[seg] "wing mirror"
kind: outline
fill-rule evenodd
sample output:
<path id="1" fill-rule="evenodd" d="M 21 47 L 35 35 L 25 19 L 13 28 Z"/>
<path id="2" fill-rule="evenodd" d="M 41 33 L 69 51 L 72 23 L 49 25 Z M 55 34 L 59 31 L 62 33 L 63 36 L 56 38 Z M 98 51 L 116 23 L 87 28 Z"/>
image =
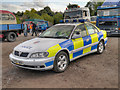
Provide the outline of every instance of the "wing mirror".
<path id="1" fill-rule="evenodd" d="M 77 30 L 76 35 L 79 35 L 81 33 L 78 31 Z"/>
<path id="2" fill-rule="evenodd" d="M 73 34 L 72 39 L 76 39 L 81 37 L 80 32 L 78 31 L 76 31 L 74 35 Z"/>

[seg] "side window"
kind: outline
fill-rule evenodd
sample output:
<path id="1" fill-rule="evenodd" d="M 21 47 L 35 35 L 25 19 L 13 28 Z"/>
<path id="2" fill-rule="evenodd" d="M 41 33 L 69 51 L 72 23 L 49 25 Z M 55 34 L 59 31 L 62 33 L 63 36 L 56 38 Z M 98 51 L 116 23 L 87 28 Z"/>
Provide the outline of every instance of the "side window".
<path id="1" fill-rule="evenodd" d="M 81 25 L 81 33 L 82 37 L 88 36 L 87 35 L 87 33 L 84 25 L 85 24 Z"/>
<path id="2" fill-rule="evenodd" d="M 87 11 L 83 11 L 83 16 L 86 16 L 84 17 L 88 16 L 87 13 Z"/>
<path id="3" fill-rule="evenodd" d="M 73 36 L 74 37 L 78 38 L 87 36 L 87 34 L 84 24 L 80 25 L 75 29 Z"/>
<path id="4" fill-rule="evenodd" d="M 9 20 L 9 14 L 2 14 L 2 20 Z"/>
<path id="5" fill-rule="evenodd" d="M 90 24 L 86 24 L 86 28 L 87 28 L 89 34 L 93 34 L 98 32 L 97 28 Z"/>

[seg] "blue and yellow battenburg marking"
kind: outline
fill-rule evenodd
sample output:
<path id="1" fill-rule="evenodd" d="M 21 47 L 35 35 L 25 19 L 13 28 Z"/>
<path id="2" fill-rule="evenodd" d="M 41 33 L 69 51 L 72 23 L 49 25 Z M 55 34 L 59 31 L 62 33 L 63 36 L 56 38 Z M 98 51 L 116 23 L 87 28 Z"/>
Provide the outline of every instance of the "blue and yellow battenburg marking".
<path id="1" fill-rule="evenodd" d="M 69 50 L 69 55 L 71 60 L 72 59 L 78 56 L 82 55 L 91 51 L 97 49 L 98 44 L 102 37 L 103 38 L 105 39 L 107 36 L 106 35 L 106 31 L 102 31 L 101 29 L 101 31 L 95 34 L 89 35 L 88 36 L 76 39 L 71 39 L 73 40 L 70 39 L 62 42 L 52 47 L 47 50 L 49 52 L 49 56 L 47 57 L 54 57 L 61 49 L 65 49 Z M 46 65 L 47 66 L 53 65 L 53 61 L 49 61 L 51 62 L 47 62 Z M 108 41 L 105 41 L 105 45 L 107 42 Z M 70 53 L 71 52 L 73 53 Z"/>

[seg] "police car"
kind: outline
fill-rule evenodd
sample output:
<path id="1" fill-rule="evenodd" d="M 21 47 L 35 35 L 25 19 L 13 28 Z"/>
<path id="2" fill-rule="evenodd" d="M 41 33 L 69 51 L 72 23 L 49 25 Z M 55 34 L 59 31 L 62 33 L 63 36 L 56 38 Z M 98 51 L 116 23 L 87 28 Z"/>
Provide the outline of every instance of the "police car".
<path id="1" fill-rule="evenodd" d="M 61 72 L 65 71 L 68 66 L 70 62 L 78 58 L 91 53 L 96 52 L 100 54 L 103 53 L 104 50 L 107 43 L 107 39 L 106 32 L 107 31 L 101 30 L 94 25 L 88 22 L 83 22 L 85 23 L 63 23 L 55 25 L 48 29 L 44 32 L 38 37 L 31 40 L 26 41 L 20 44 L 14 48 L 13 53 L 12 52 L 9 56 L 11 61 L 15 66 L 27 69 L 40 70 L 45 70 L 52 69 L 56 72 Z"/>

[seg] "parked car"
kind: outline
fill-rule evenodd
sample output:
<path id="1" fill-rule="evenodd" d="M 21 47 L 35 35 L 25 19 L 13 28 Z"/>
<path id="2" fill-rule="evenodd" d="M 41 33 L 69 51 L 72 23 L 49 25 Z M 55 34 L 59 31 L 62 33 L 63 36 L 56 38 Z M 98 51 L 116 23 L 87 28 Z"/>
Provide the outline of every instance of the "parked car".
<path id="1" fill-rule="evenodd" d="M 28 25 L 28 29 L 30 29 L 30 22 L 34 22 L 35 23 L 37 27 L 35 28 L 39 31 L 45 31 L 48 27 L 49 29 L 50 25 L 48 21 L 37 19 L 29 19 L 25 20 L 24 24 L 25 23 Z"/>
<path id="2" fill-rule="evenodd" d="M 91 53 L 96 52 L 100 54 L 102 54 L 104 50 L 107 43 L 107 39 L 106 32 L 107 31 L 101 30 L 91 23 L 86 22 L 84 23 L 64 23 L 55 25 L 48 29 L 44 32 L 38 37 L 31 40 L 26 41 L 15 47 L 13 51 L 9 56 L 12 63 L 14 65 L 18 67 L 23 68 L 37 70 L 45 70 L 52 69 L 56 72 L 62 72 L 66 70 L 70 62 L 78 58 Z"/>

